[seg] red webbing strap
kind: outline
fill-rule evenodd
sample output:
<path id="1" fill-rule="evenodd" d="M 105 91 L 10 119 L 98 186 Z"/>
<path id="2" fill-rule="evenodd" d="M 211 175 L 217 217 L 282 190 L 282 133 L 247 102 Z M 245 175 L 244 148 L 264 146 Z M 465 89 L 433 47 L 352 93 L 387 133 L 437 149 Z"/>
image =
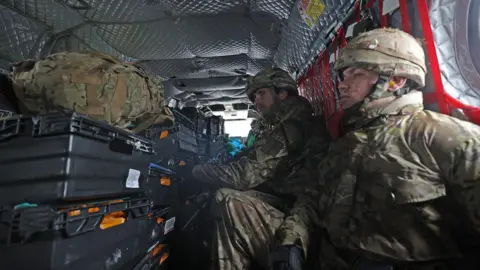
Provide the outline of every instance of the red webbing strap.
<path id="1" fill-rule="evenodd" d="M 299 90 L 299 94 L 300 96 L 304 96 L 304 90 L 305 92 L 304 85 L 304 75 L 300 76 L 297 80 L 297 86 Z"/>
<path id="2" fill-rule="evenodd" d="M 330 56 L 328 48 L 323 56 L 322 63 L 324 69 L 323 78 L 324 76 L 325 86 L 324 92 L 325 94 L 325 100 L 328 105 L 329 111 L 328 117 L 330 117 L 335 111 L 335 109 L 332 103 L 331 90 L 331 80 L 329 77 L 329 73 L 330 69 L 329 64 L 329 60 Z"/>
<path id="3" fill-rule="evenodd" d="M 430 61 L 430 66 L 432 74 L 432 77 L 436 91 L 437 102 L 439 107 L 439 111 L 445 114 L 449 114 L 449 109 L 447 104 L 445 101 L 445 92 L 443 86 L 438 58 L 436 53 L 436 49 L 432 30 L 429 17 L 429 13 L 427 4 L 425 0 L 416 0 L 417 4 L 419 15 L 423 30 L 427 51 Z"/>
<path id="4" fill-rule="evenodd" d="M 361 21 L 361 14 L 360 1 L 357 1 L 355 5 L 356 5 L 355 8 L 355 19 L 357 23 Z"/>
<path id="5" fill-rule="evenodd" d="M 375 3 L 376 0 L 368 0 L 368 1 L 365 6 L 366 9 L 368 9 L 372 8 L 374 3 Z"/>
<path id="6" fill-rule="evenodd" d="M 401 19 L 402 23 L 402 29 L 404 32 L 411 33 L 410 24 L 410 18 L 408 13 L 408 9 L 407 0 L 399 0 L 400 10 Z"/>
<path id="7" fill-rule="evenodd" d="M 313 93 L 312 100 L 315 105 L 314 104 L 315 113 L 319 113 L 320 111 L 321 105 L 319 101 L 319 85 L 318 70 L 316 67 L 315 63 L 316 59 L 312 64 L 311 66 L 313 82 Z"/>
<path id="8" fill-rule="evenodd" d="M 302 96 L 305 96 L 306 98 L 307 94 L 307 87 L 306 80 L 306 76 L 305 73 L 302 77 L 302 84 L 303 92 Z"/>
<path id="9" fill-rule="evenodd" d="M 313 107 L 314 111 L 317 111 L 317 105 L 315 102 L 315 83 L 314 70 L 312 67 L 312 65 L 310 65 L 308 72 L 308 79 L 310 91 L 309 92 L 309 100 Z"/>
<path id="10" fill-rule="evenodd" d="M 339 34 L 341 38 L 340 47 L 340 49 L 344 47 L 347 43 L 346 36 L 346 32 L 344 28 L 341 28 L 341 32 Z"/>
<path id="11" fill-rule="evenodd" d="M 455 108 L 462 109 L 465 114 L 469 120 L 475 123 L 480 125 L 480 108 L 468 105 L 465 104 L 446 93 L 444 97 L 444 99 L 447 105 L 449 105 L 453 108 Z M 428 104 L 437 103 L 437 93 L 435 92 L 431 92 L 427 93 L 423 93 L 424 98 L 424 102 Z"/>
<path id="12" fill-rule="evenodd" d="M 338 36 L 338 32 L 341 30 L 337 30 L 337 32 L 330 45 L 328 49 L 327 50 L 328 53 L 325 60 L 326 71 L 326 75 L 328 82 L 327 88 L 328 87 L 329 102 L 332 109 L 331 111 L 331 115 L 335 113 L 336 113 L 337 109 L 335 105 L 335 85 L 332 80 L 332 70 L 330 62 L 330 60 L 332 49 L 333 51 L 333 56 L 335 60 L 336 60 L 338 53 Z"/>
<path id="13" fill-rule="evenodd" d="M 342 27 L 338 32 L 339 40 L 340 38 L 339 47 L 336 49 L 339 51 L 341 49 L 346 45 L 347 45 L 346 32 L 344 28 Z M 336 80 L 335 83 L 335 89 L 339 88 L 338 87 L 338 80 Z M 339 108 L 338 107 L 338 111 L 342 111 L 340 104 L 336 104 Z M 337 56 L 335 56 L 335 61 L 337 60 Z M 339 101 L 340 100 L 336 100 L 337 102 L 338 103 Z"/>
<path id="14" fill-rule="evenodd" d="M 326 91 L 325 72 L 325 68 L 323 63 L 323 59 L 325 54 L 325 50 L 319 55 L 318 60 L 318 68 L 320 72 L 320 81 L 322 97 L 324 116 L 327 117 L 330 113 L 330 109 L 327 98 L 328 95 Z"/>
<path id="15" fill-rule="evenodd" d="M 381 27 L 387 27 L 388 24 L 387 17 L 386 15 L 382 15 L 383 12 L 384 0 L 379 0 L 379 11 L 380 21 Z"/>
<path id="16" fill-rule="evenodd" d="M 480 125 L 480 108 L 464 104 L 463 103 L 447 94 L 445 96 L 445 102 L 453 107 L 457 108 L 462 109 L 465 114 L 470 121 L 479 125 Z"/>
<path id="17" fill-rule="evenodd" d="M 315 63 L 315 67 L 318 72 L 317 71 L 318 85 L 318 90 L 317 94 L 319 102 L 320 105 L 321 103 L 321 113 L 325 115 L 326 111 L 325 110 L 325 97 L 323 93 L 324 89 L 323 87 L 323 83 L 321 77 L 322 72 L 321 65 L 321 60 L 318 56 Z"/>
<path id="18" fill-rule="evenodd" d="M 330 116 L 334 113 L 335 113 L 334 99 L 332 88 L 332 82 L 330 74 L 331 74 L 331 70 L 329 61 L 330 59 L 330 55 L 329 50 L 327 50 L 327 54 L 325 55 L 323 60 L 324 62 L 323 64 L 325 68 L 325 78 L 326 84 L 325 82 L 326 90 L 326 95 L 330 111 L 329 116 Z"/>
<path id="19" fill-rule="evenodd" d="M 337 87 L 338 82 L 336 81 L 333 85 L 332 89 L 332 93 L 334 97 L 334 105 L 335 110 L 328 120 L 327 125 L 328 130 L 332 138 L 334 139 L 338 138 L 341 134 L 341 121 L 343 117 L 343 111 L 340 105 L 337 109 L 336 102 L 335 90 Z M 336 38 L 338 41 L 338 45 L 335 49 L 334 59 L 336 62 L 338 55 L 338 51 L 346 45 L 345 29 L 342 26 L 337 32 Z"/>
<path id="20" fill-rule="evenodd" d="M 309 67 L 305 73 L 305 96 L 309 101 L 310 99 L 310 90 L 309 73 Z"/>

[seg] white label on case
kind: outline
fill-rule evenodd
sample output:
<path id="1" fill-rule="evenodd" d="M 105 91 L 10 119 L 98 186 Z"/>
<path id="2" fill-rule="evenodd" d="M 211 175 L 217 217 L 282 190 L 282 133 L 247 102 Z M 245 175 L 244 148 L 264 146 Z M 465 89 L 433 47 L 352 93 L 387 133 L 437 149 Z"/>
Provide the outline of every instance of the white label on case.
<path id="1" fill-rule="evenodd" d="M 164 229 L 164 235 L 168 234 L 168 233 L 174 229 L 175 221 L 175 217 L 172 218 L 166 221 Z"/>
<path id="2" fill-rule="evenodd" d="M 139 188 L 139 185 L 140 171 L 133 169 L 129 169 L 128 177 L 127 178 L 126 183 L 126 187 L 129 188 Z"/>

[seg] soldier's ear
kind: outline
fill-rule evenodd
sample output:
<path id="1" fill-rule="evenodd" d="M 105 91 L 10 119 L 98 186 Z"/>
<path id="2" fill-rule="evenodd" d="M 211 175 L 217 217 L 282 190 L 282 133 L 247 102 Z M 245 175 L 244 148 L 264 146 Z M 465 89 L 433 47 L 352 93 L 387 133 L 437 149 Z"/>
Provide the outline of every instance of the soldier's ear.
<path id="1" fill-rule="evenodd" d="M 407 81 L 407 79 L 403 77 L 396 76 L 392 76 L 390 79 L 388 87 L 388 91 L 394 92 L 403 87 L 404 87 Z"/>
<path id="2" fill-rule="evenodd" d="M 279 91 L 278 95 L 281 100 L 283 100 L 287 98 L 288 97 L 288 93 L 287 91 L 282 89 L 282 90 Z"/>

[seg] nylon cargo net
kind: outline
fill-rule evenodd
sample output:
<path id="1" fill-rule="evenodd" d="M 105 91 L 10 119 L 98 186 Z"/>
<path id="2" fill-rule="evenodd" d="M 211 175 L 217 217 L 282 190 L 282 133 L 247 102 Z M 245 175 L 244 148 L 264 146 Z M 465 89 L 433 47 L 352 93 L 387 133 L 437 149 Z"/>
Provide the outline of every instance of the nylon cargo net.
<path id="1" fill-rule="evenodd" d="M 333 69 L 333 64 L 336 59 L 339 50 L 347 43 L 347 39 L 352 37 L 348 30 L 350 26 L 359 22 L 364 19 L 366 14 L 374 14 L 378 20 L 378 27 L 389 27 L 391 22 L 390 13 L 383 14 L 384 0 L 368 0 L 361 9 L 359 2 L 354 6 L 355 10 L 347 20 L 336 27 L 330 36 L 329 45 L 324 47 L 320 52 L 297 78 L 300 94 L 305 97 L 313 104 L 316 115 L 324 115 L 330 134 L 335 138 L 341 135 L 340 122 L 343 114 L 339 101 L 337 86 L 337 77 Z M 410 1 L 404 0 L 399 0 L 399 9 L 401 20 L 400 26 L 402 30 L 424 40 L 424 44 L 429 66 L 428 72 L 431 77 L 431 83 L 427 81 L 427 85 L 424 91 L 424 104 L 433 105 L 439 112 L 451 115 L 456 110 L 461 110 L 469 121 L 480 124 L 480 108 L 463 103 L 446 92 L 444 88 L 431 25 L 427 0 Z M 413 32 L 411 23 L 412 19 L 408 11 L 413 9 L 417 11 L 421 26 L 420 31 Z"/>

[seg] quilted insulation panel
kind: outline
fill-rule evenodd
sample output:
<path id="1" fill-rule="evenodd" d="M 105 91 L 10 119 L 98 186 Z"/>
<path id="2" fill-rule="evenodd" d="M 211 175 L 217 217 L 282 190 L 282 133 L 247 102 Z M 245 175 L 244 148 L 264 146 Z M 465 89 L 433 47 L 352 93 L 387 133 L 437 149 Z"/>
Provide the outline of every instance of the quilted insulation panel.
<path id="1" fill-rule="evenodd" d="M 480 12 L 479 2 L 476 0 L 429 0 L 429 16 L 435 42 L 437 55 L 440 67 L 441 75 L 444 89 L 449 95 L 463 103 L 471 106 L 480 107 L 480 63 L 478 51 L 478 47 L 480 43 L 480 23 L 478 19 Z M 422 28 L 418 11 L 416 0 L 407 0 L 411 20 L 410 21 L 413 33 L 419 37 L 423 36 Z M 390 26 L 400 28 L 402 27 L 400 10 L 396 10 L 391 16 Z M 424 91 L 429 92 L 435 91 L 435 87 L 430 73 L 427 73 L 427 85 Z M 428 109 L 437 110 L 438 108 L 429 106 Z"/>
<path id="2" fill-rule="evenodd" d="M 244 92 L 245 78 L 271 66 L 278 66 L 293 72 L 304 66 L 318 46 L 336 24 L 344 20 L 355 0 L 322 0 L 326 7 L 314 25 L 307 25 L 301 15 L 299 7 L 302 1 L 288 0 L 0 0 L 0 67 L 7 68 L 9 63 L 30 58 L 38 58 L 60 51 L 102 51 L 130 62 L 137 62 L 147 70 L 161 77 L 165 83 L 167 95 L 178 97 L 188 106 L 248 102 Z"/>

